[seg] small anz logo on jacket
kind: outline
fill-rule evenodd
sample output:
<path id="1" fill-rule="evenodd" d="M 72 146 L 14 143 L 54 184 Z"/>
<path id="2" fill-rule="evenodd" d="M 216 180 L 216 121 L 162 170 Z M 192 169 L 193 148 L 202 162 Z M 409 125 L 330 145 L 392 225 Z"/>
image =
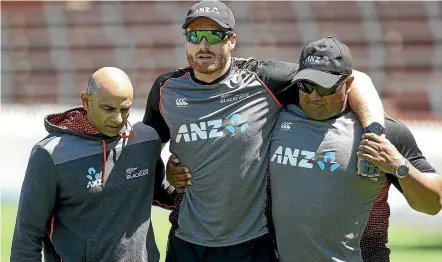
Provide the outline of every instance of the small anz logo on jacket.
<path id="1" fill-rule="evenodd" d="M 88 175 L 86 175 L 86 177 L 88 180 L 87 188 L 93 188 L 102 186 L 102 172 L 98 173 L 96 171 L 93 167 L 90 167 L 88 170 Z"/>
<path id="2" fill-rule="evenodd" d="M 149 174 L 149 170 L 148 169 L 144 169 L 140 170 L 137 172 L 138 168 L 127 168 L 126 171 L 126 178 L 127 180 L 140 177 L 145 176 Z"/>

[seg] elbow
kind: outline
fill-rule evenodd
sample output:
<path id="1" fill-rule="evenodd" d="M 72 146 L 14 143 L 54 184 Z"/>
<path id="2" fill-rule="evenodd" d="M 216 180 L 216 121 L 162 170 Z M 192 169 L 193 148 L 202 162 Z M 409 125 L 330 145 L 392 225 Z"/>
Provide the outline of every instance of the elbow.
<path id="1" fill-rule="evenodd" d="M 372 106 L 376 105 L 376 107 L 379 106 L 383 109 L 383 106 L 378 92 L 370 76 L 369 76 L 365 73 L 358 71 L 354 70 L 353 74 L 354 78 L 354 80 L 352 86 L 352 90 L 354 89 L 358 94 L 359 92 L 359 96 L 363 98 L 363 100 L 369 101 L 370 105 Z"/>
<path id="2" fill-rule="evenodd" d="M 438 215 L 441 209 L 440 205 L 439 207 L 426 210 L 426 212 L 422 212 L 428 215 L 434 216 Z"/>
<path id="3" fill-rule="evenodd" d="M 439 214 L 439 213 L 442 209 L 442 189 L 439 193 L 438 198 L 439 201 L 435 205 L 430 211 L 432 212 L 428 213 L 427 214 L 434 216 L 438 214 Z"/>
<path id="4" fill-rule="evenodd" d="M 358 81 L 362 83 L 368 83 L 372 85 L 373 85 L 373 82 L 370 76 L 363 72 L 355 70 L 353 70 L 353 76 L 354 76 L 356 81 Z"/>
<path id="5" fill-rule="evenodd" d="M 442 209 L 442 203 L 441 201 L 438 203 L 436 203 L 433 205 L 420 206 L 412 205 L 411 206 L 415 211 L 429 215 L 434 216 L 438 214 Z"/>
<path id="6" fill-rule="evenodd" d="M 429 199 L 428 198 L 424 199 L 414 199 L 404 194 L 405 197 L 410 207 L 414 210 L 421 213 L 433 216 L 437 215 L 442 209 L 442 196 L 440 197 L 433 197 Z"/>
<path id="7" fill-rule="evenodd" d="M 431 215 L 437 215 L 442 209 L 442 195 L 439 199 L 439 205 L 436 207 Z"/>
<path id="8" fill-rule="evenodd" d="M 403 194 L 409 204 L 410 207 L 419 212 L 434 216 L 435 215 L 439 214 L 442 209 L 442 181 L 441 177 L 437 174 L 425 174 L 427 182 L 432 184 L 432 186 L 423 186 L 426 190 L 413 191 L 415 190 L 405 191 L 404 190 Z"/>

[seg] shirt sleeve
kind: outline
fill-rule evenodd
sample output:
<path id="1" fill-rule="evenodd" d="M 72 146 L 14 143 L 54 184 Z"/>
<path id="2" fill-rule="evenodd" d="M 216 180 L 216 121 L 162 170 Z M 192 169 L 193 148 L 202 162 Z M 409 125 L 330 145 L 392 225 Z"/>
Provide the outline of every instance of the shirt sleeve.
<path id="1" fill-rule="evenodd" d="M 156 79 L 149 93 L 147 102 L 146 104 L 145 113 L 142 121 L 143 123 L 152 127 L 156 130 L 160 137 L 162 143 L 167 143 L 170 139 L 170 133 L 169 128 L 161 114 L 160 110 L 161 88 L 170 76 L 167 74 L 163 74 Z"/>
<path id="2" fill-rule="evenodd" d="M 426 160 L 417 144 L 415 139 L 411 131 L 403 123 L 398 120 L 394 119 L 386 119 L 386 136 L 402 155 L 418 170 L 423 173 L 437 173 L 433 166 Z M 399 183 L 398 178 L 390 174 L 389 177 L 396 188 L 402 193 L 403 191 Z"/>
<path id="3" fill-rule="evenodd" d="M 166 179 L 165 172 L 165 167 L 161 157 L 157 161 L 156 167 L 155 180 L 153 199 L 153 205 L 161 207 L 170 210 L 176 207 L 175 203 L 175 199 L 177 195 L 174 187 L 170 185 Z"/>
<path id="4" fill-rule="evenodd" d="M 283 106 L 290 104 L 295 104 L 299 102 L 299 94 L 297 85 L 293 85 L 292 80 L 298 70 L 299 66 L 298 64 L 284 61 L 259 61 L 250 57 L 249 59 L 235 59 L 234 66 L 252 71 L 256 74 L 269 90 Z"/>
<path id="5" fill-rule="evenodd" d="M 22 186 L 12 244 L 10 261 L 41 261 L 42 243 L 48 236 L 48 230 L 53 210 L 57 195 L 57 187 L 56 168 L 50 155 L 46 150 L 36 145 L 32 150 Z"/>

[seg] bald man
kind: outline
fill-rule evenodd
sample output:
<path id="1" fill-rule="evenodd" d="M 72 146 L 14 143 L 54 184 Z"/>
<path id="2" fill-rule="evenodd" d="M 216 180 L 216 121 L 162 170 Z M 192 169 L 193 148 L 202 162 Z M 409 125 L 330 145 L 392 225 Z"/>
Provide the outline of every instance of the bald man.
<path id="1" fill-rule="evenodd" d="M 176 194 L 164 179 L 164 167 L 160 157 L 161 143 L 158 135 L 154 129 L 141 123 L 130 125 L 127 121 L 133 99 L 133 88 L 129 78 L 121 69 L 106 67 L 95 72 L 90 79 L 87 90 L 80 95 L 83 106 L 69 110 L 63 113 L 50 115 L 45 118 L 45 127 L 49 134 L 32 148 L 22 188 L 11 251 L 11 261 L 41 261 L 42 245 L 45 262 L 60 261 L 159 261 L 159 254 L 155 241 L 150 219 L 152 202 L 165 207 L 173 208 L 173 200 Z"/>

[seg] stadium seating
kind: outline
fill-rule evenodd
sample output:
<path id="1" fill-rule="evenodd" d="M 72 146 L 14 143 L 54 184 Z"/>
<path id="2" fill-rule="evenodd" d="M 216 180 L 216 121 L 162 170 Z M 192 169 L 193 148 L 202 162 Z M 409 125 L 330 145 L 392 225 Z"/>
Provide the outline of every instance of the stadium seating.
<path id="1" fill-rule="evenodd" d="M 94 1 L 86 2 L 69 1 L 65 2 L 21 2 L 2 2 L 2 95 L 2 102 L 39 103 L 77 103 L 78 92 L 83 89 L 91 73 L 102 66 L 117 66 L 128 72 L 136 87 L 136 106 L 142 107 L 154 80 L 159 74 L 187 64 L 181 26 L 187 10 L 193 2 L 148 1 L 98 2 Z M 368 73 L 374 81 L 389 111 L 403 118 L 426 119 L 436 118 L 436 105 L 442 104 L 442 35 L 441 30 L 442 2 L 426 2 L 422 1 L 408 2 L 387 1 L 367 2 L 341 2 L 237 1 L 228 1 L 229 5 L 235 14 L 237 22 L 238 44 L 234 54 L 238 56 L 296 61 L 304 45 L 315 38 L 328 35 L 336 36 L 346 43 L 352 50 L 355 68 Z"/>

